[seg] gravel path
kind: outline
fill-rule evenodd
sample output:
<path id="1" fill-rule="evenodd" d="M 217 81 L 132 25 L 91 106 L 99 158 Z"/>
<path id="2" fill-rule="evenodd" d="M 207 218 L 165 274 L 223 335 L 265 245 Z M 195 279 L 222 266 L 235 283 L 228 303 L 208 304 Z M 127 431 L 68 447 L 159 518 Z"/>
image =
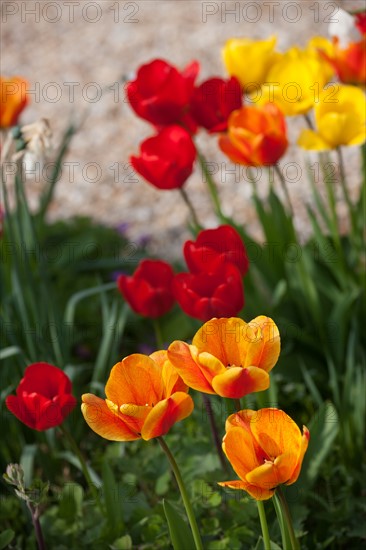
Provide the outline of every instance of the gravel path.
<path id="1" fill-rule="evenodd" d="M 251 2 L 150 1 L 116 2 L 111 1 L 81 2 L 28 2 L 3 2 L 1 7 L 3 23 L 1 41 L 3 55 L 1 73 L 8 75 L 18 74 L 27 78 L 35 90 L 31 104 L 24 113 L 22 122 L 26 123 L 45 117 L 50 120 L 56 145 L 70 117 L 88 111 L 88 117 L 73 143 L 49 213 L 50 220 L 77 214 L 91 215 L 108 224 L 128 224 L 129 238 L 133 241 L 147 234 L 151 235 L 151 250 L 163 258 L 180 256 L 181 245 L 188 235 L 185 226 L 189 214 L 176 191 L 159 192 L 132 174 L 128 164 L 129 155 L 137 151 L 141 140 L 152 133 L 150 126 L 134 116 L 124 99 L 123 88 L 118 82 L 121 78 L 131 78 L 139 65 L 156 57 L 162 57 L 182 68 L 195 58 L 201 63 L 200 80 L 213 75 L 225 75 L 220 49 L 228 38 L 240 35 L 261 39 L 276 33 L 280 50 L 295 44 L 303 46 L 312 35 L 327 34 L 326 16 L 331 16 L 336 4 L 355 8 L 364 5 L 362 0 L 350 2 L 307 1 Z M 202 133 L 199 141 L 208 158 L 217 162 L 217 178 L 225 213 L 248 225 L 258 235 L 258 228 L 250 201 L 250 185 L 238 168 L 233 174 L 233 167 L 218 150 L 215 138 Z M 185 187 L 206 226 L 214 226 L 215 221 L 201 173 L 198 168 Z M 305 236 L 310 229 L 303 207 L 310 194 L 305 177 L 301 177 L 289 185 L 296 214 L 296 223 Z M 359 183 L 359 154 L 357 149 L 346 149 L 347 172 L 353 174 L 352 189 L 356 194 Z M 38 174 L 29 178 L 29 194 L 34 204 L 43 183 Z M 301 152 L 291 146 L 281 163 L 301 162 Z M 288 122 L 290 137 L 294 142 L 304 121 L 292 119 Z M 266 173 L 257 184 L 261 194 L 266 192 Z M 288 177 L 296 180 L 294 167 L 289 166 Z M 274 21 L 270 21 L 270 7 L 272 3 Z M 228 12 L 235 6 L 240 9 L 234 14 Z M 291 22 L 300 12 L 301 16 L 297 22 Z M 317 17 L 314 5 L 319 9 L 319 23 Z M 339 210 L 345 209 L 340 201 Z"/>

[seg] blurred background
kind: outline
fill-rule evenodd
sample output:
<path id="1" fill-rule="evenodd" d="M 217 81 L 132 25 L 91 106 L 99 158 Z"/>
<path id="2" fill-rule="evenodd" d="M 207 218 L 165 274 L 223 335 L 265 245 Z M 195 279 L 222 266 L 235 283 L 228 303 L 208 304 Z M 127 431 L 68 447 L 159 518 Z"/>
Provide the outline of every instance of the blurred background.
<path id="1" fill-rule="evenodd" d="M 108 225 L 123 226 L 130 241 L 138 241 L 147 236 L 151 252 L 163 258 L 178 258 L 181 254 L 181 245 L 188 236 L 186 228 L 188 212 L 177 191 L 158 191 L 132 172 L 128 156 L 138 151 L 140 142 L 155 132 L 150 125 L 135 116 L 124 97 L 124 83 L 132 78 L 140 65 L 155 58 L 163 58 L 182 69 L 193 60 L 198 60 L 201 66 L 198 83 L 211 76 L 226 76 L 221 56 L 221 50 L 226 40 L 233 37 L 263 39 L 275 34 L 278 38 L 278 48 L 281 52 L 293 45 L 305 46 L 310 37 L 318 35 L 327 36 L 328 20 L 336 15 L 338 5 L 349 10 L 365 7 L 363 0 L 328 2 L 307 0 L 267 2 L 219 2 L 146 0 L 142 1 L 99 1 L 92 2 L 4 1 L 1 6 L 2 18 L 1 46 L 3 53 L 1 73 L 8 76 L 19 75 L 28 79 L 32 91 L 31 102 L 20 119 L 23 124 L 43 118 L 49 119 L 53 134 L 53 146 L 57 147 L 63 132 L 71 121 L 85 120 L 73 141 L 49 213 L 50 220 L 77 215 L 90 215 Z M 226 215 L 233 215 L 238 222 L 247 224 L 253 233 L 257 235 L 258 229 L 250 202 L 250 185 L 218 149 L 216 137 L 201 133 L 199 140 L 208 160 L 217 162 L 217 180 Z M 198 168 L 186 184 L 186 189 L 206 227 L 217 225 L 201 174 Z M 299 178 L 289 170 L 290 192 L 296 214 L 296 223 L 305 237 L 309 228 L 304 206 L 309 193 L 305 174 Z M 42 185 L 42 167 L 36 166 L 35 173 L 29 173 L 28 190 L 32 203 L 36 204 Z M 357 173 L 359 161 L 357 150 L 346 148 L 347 171 Z M 292 145 L 280 164 L 299 162 L 305 153 Z M 300 118 L 288 120 L 290 141 L 294 144 L 304 121 Z M 260 193 L 266 193 L 267 176 L 264 172 L 258 183 Z M 357 190 L 359 181 L 354 177 L 351 181 Z"/>

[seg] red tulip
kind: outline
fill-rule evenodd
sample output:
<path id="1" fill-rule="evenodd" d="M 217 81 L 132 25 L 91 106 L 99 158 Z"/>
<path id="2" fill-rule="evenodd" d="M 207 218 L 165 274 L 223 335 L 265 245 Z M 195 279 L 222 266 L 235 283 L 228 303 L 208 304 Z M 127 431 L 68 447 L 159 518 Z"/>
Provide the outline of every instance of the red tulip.
<path id="1" fill-rule="evenodd" d="M 44 362 L 40 362 L 32 364 L 26 368 L 24 375 L 19 384 L 16 391 L 16 396 L 10 394 L 6 399 L 6 406 L 19 420 L 29 427 L 36 430 L 41 431 L 60 425 L 68 415 L 77 403 L 76 399 L 71 393 L 71 382 L 67 375 L 60 369 L 54 366 Z"/>
<path id="2" fill-rule="evenodd" d="M 188 132 L 180 126 L 175 125 L 164 128 L 160 133 L 155 136 L 148 139 L 141 143 L 139 157 L 133 156 L 130 158 L 133 168 L 151 184 L 158 189 L 170 190 L 182 187 L 185 182 L 192 172 L 196 154 L 196 150 L 193 142 Z"/>
<path id="3" fill-rule="evenodd" d="M 227 263 L 221 265 L 215 271 L 208 273 L 199 273 L 195 274 L 183 273 L 176 275 L 174 281 L 174 288 L 175 296 L 182 310 L 190 316 L 205 322 L 214 317 L 231 317 L 237 315 L 244 305 L 244 295 L 242 278 L 238 268 L 233 264 Z"/>
<path id="4" fill-rule="evenodd" d="M 249 262 L 245 248 L 241 238 L 235 229 L 228 225 L 223 225 L 217 228 L 205 230 L 200 232 L 195 242 L 191 241 L 187 241 L 184 246 L 184 255 L 189 269 L 192 273 L 207 272 L 215 271 L 220 265 L 226 263 L 231 263 L 236 265 L 242 275 L 245 275 L 248 270 Z"/>
<path id="5" fill-rule="evenodd" d="M 239 109 L 242 105 L 242 93 L 240 84 L 236 77 L 233 77 L 228 80 L 217 78 L 211 78 L 204 82 L 198 87 L 194 91 L 191 103 L 191 112 L 197 124 L 205 128 L 211 133 L 225 131 L 227 127 L 228 118 L 232 111 Z"/>
<path id="6" fill-rule="evenodd" d="M 365 35 L 366 33 L 366 12 L 362 12 L 355 14 L 355 24 L 357 28 L 362 35 Z"/>
<path id="7" fill-rule="evenodd" d="M 163 261 L 159 260 L 142 260 L 135 273 L 131 276 L 120 275 L 117 280 L 117 284 L 120 291 L 125 299 L 136 313 L 151 318 L 156 318 L 161 316 L 168 312 L 172 307 L 175 301 L 172 285 L 173 285 L 174 273 L 170 265 Z"/>
<path id="8" fill-rule="evenodd" d="M 199 64 L 195 61 L 190 64 L 181 73 L 176 68 L 165 61 L 160 59 L 157 59 L 140 67 L 137 73 L 137 79 L 127 84 L 127 96 L 130 104 L 138 116 L 157 126 L 162 126 L 180 123 L 189 127 L 191 123 L 187 119 L 187 112 L 192 94 L 195 80 L 199 71 Z"/>

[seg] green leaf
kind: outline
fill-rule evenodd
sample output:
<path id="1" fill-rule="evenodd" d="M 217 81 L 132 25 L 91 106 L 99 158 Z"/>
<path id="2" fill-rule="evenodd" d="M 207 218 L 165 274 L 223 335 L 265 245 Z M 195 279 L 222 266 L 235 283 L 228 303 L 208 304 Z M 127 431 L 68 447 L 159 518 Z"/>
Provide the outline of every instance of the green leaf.
<path id="1" fill-rule="evenodd" d="M 316 480 L 323 462 L 331 451 L 339 430 L 339 420 L 337 412 L 332 403 L 327 402 L 322 405 L 314 416 L 309 424 L 310 438 L 309 446 L 304 458 L 302 469 L 306 477 L 306 485 L 308 489 Z"/>
<path id="2" fill-rule="evenodd" d="M 122 522 L 122 515 L 119 501 L 118 500 L 118 494 L 116 491 L 117 485 L 115 477 L 113 472 L 107 460 L 105 459 L 102 466 L 102 473 L 104 497 L 106 508 L 108 521 L 109 525 L 113 532 L 117 532 L 120 530 Z"/>
<path id="3" fill-rule="evenodd" d="M 0 550 L 2 550 L 6 548 L 10 543 L 13 539 L 15 535 L 15 532 L 11 529 L 7 529 L 0 534 Z"/>
<path id="4" fill-rule="evenodd" d="M 59 509 L 59 516 L 64 519 L 73 522 L 76 517 L 82 517 L 83 489 L 79 484 L 75 483 L 69 483 L 64 486 L 62 493 Z"/>
<path id="5" fill-rule="evenodd" d="M 115 540 L 111 546 L 110 544 L 110 549 L 113 550 L 131 550 L 133 546 L 132 545 L 132 540 L 130 536 L 129 535 L 125 535 Z"/>
<path id="6" fill-rule="evenodd" d="M 164 499 L 163 504 L 165 514 L 168 524 L 171 541 L 173 546 L 174 550 L 186 550 L 189 548 L 194 548 L 195 546 L 192 534 L 187 524 L 183 519 L 181 515 L 177 511 L 168 501 Z"/>
<path id="7" fill-rule="evenodd" d="M 20 465 L 24 472 L 24 478 L 25 486 L 29 486 L 32 482 L 33 478 L 33 471 L 34 461 L 37 450 L 37 444 L 28 444 L 24 446 L 24 448 L 20 460 Z"/>

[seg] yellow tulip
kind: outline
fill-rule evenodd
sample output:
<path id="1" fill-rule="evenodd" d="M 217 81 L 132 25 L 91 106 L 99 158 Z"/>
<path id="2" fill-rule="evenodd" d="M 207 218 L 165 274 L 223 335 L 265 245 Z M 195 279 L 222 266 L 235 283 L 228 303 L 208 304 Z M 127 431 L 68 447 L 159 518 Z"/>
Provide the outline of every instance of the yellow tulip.
<path id="1" fill-rule="evenodd" d="M 303 130 L 298 140 L 298 145 L 305 149 L 312 150 L 322 150 L 333 149 L 343 145 L 360 145 L 366 141 L 366 105 L 364 93 L 357 87 L 336 84 L 325 90 L 319 95 L 319 102 L 315 105 L 314 110 L 316 126 L 316 130 Z"/>
<path id="2" fill-rule="evenodd" d="M 266 40 L 253 40 L 246 38 L 240 38 L 229 39 L 226 43 L 222 51 L 223 58 L 226 69 L 231 76 L 237 77 L 244 89 L 250 83 L 255 83 L 258 88 L 266 79 L 267 74 L 272 64 L 281 55 L 274 51 L 277 39 L 274 35 Z"/>
<path id="3" fill-rule="evenodd" d="M 278 105 L 285 115 L 290 116 L 304 114 L 311 109 L 318 98 L 320 92 L 332 75 L 328 63 L 321 58 L 315 48 L 311 47 L 304 50 L 297 47 L 293 47 L 283 54 L 271 68 L 266 77 L 266 82 L 262 89 L 262 93 L 259 103 L 263 104 L 269 101 Z"/>

